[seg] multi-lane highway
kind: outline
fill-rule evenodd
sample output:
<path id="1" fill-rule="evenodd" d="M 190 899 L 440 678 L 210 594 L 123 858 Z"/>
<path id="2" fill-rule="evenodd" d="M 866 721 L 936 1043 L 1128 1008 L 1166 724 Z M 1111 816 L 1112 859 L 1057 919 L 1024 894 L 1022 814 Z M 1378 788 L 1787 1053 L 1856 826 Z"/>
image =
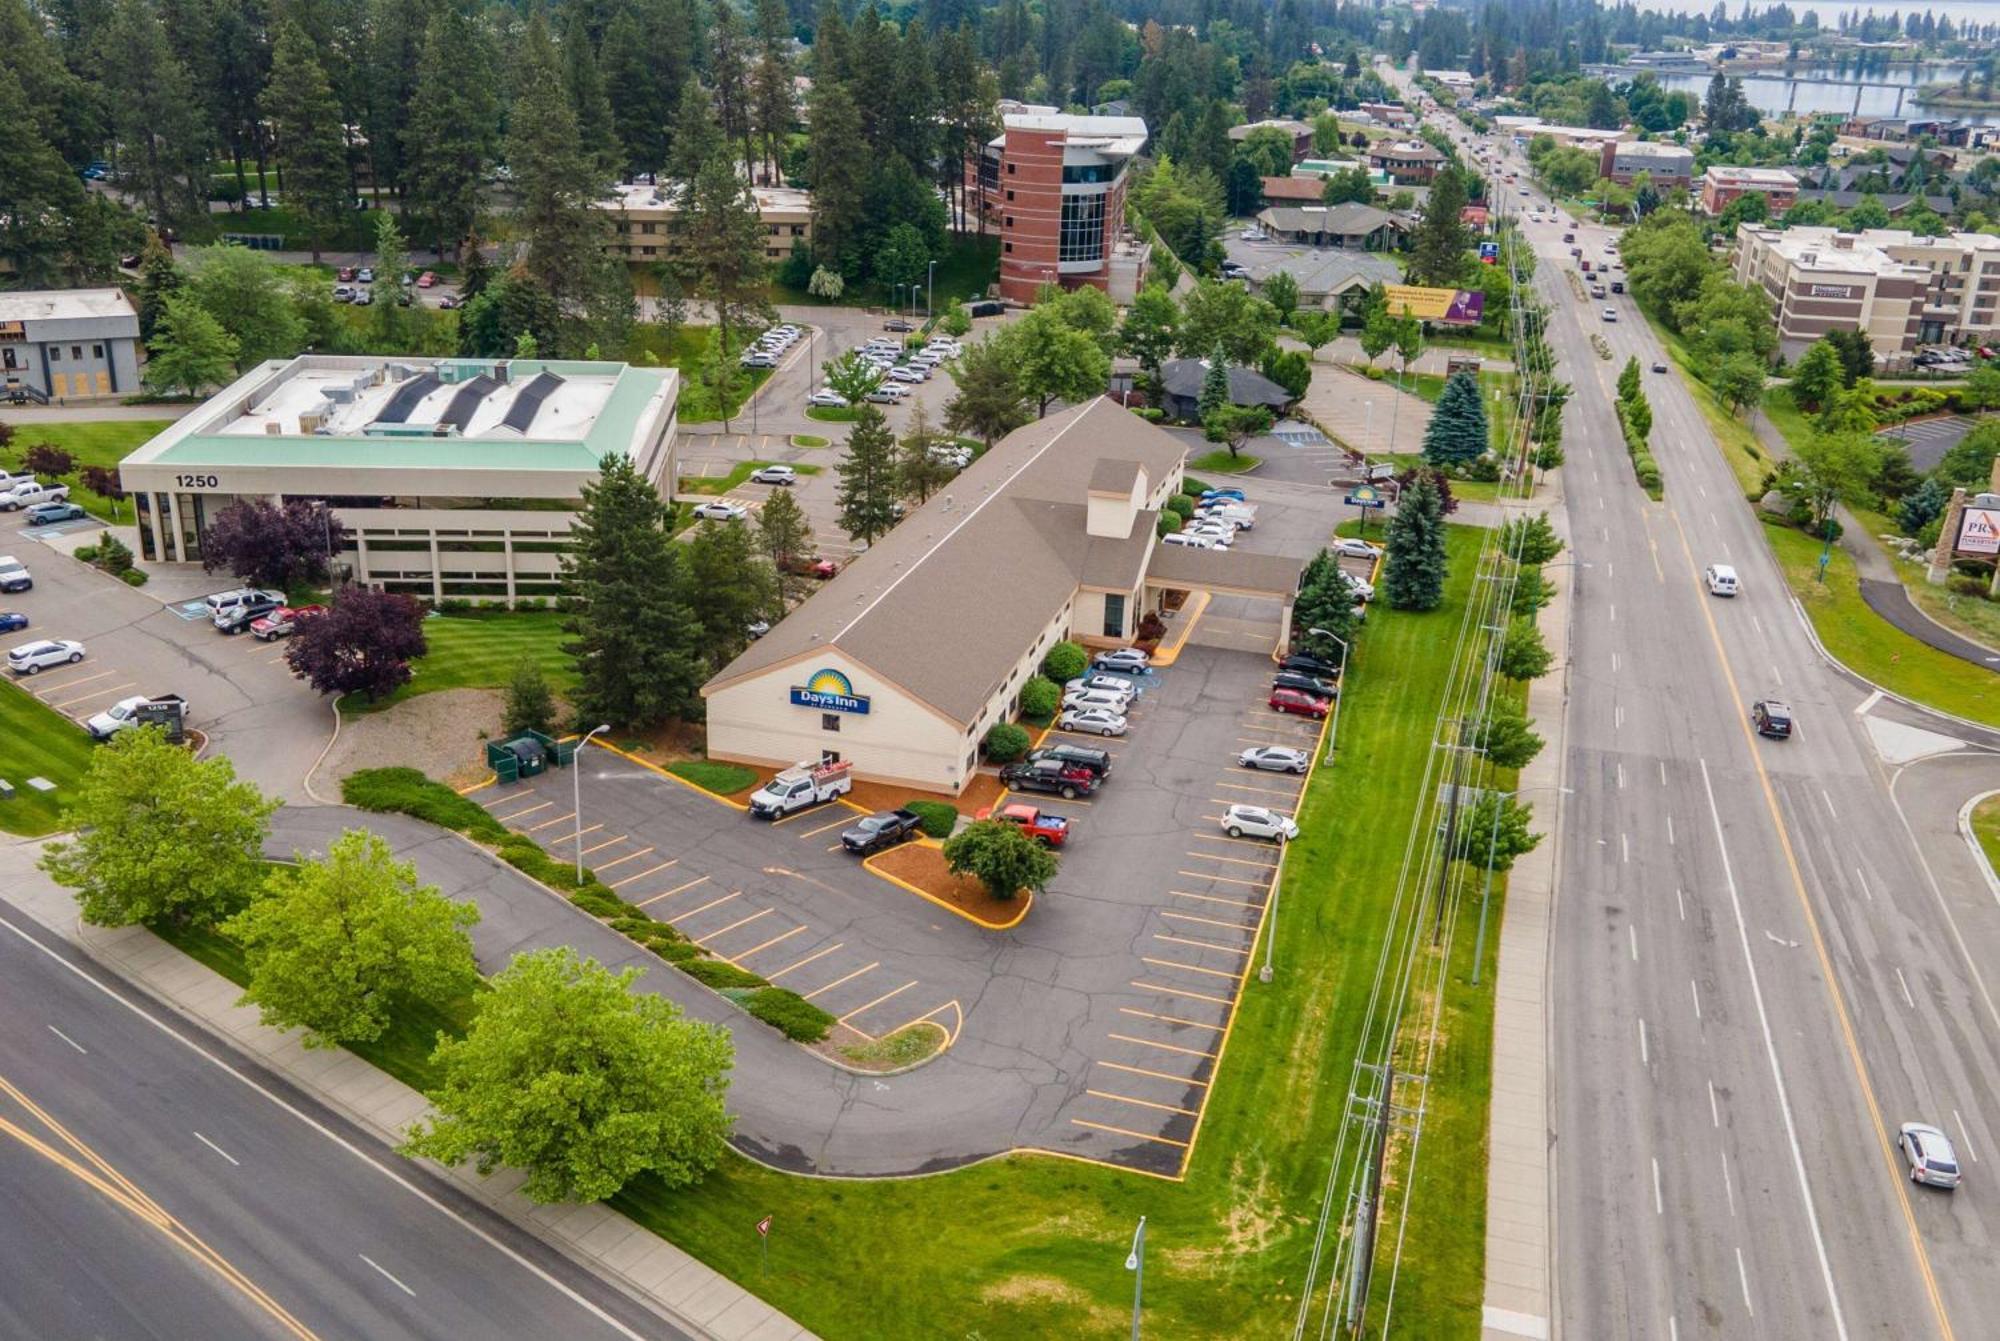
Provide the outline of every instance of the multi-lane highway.
<path id="1" fill-rule="evenodd" d="M 8 1264 L 0 1302 L 0 1336 L 166 1338 L 652 1338 L 682 1334 L 445 1185 L 259 1079 L 224 1047 L 106 984 L 31 921 L 0 906 L 0 1156 L 0 1259 Z"/>
<path id="2" fill-rule="evenodd" d="M 1963 798 L 2000 785 L 2000 759 L 1974 749 L 1913 762 L 1909 755 L 1957 743 L 1907 734 L 1948 728 L 1859 687 L 1817 654 L 1750 511 L 1677 373 L 1645 375 L 1667 497 L 1655 504 L 1637 487 L 1612 408 L 1615 378 L 1629 355 L 1647 368 L 1664 353 L 1628 296 L 1580 300 L 1562 272 L 1575 264 L 1561 235 L 1572 227 L 1587 258 L 1605 260 L 1610 229 L 1572 225 L 1536 194 L 1496 181 L 1496 196 L 1513 211 L 1540 208 L 1544 221 L 1523 223 L 1539 259 L 1535 287 L 1552 308 L 1548 337 L 1575 392 L 1566 416 L 1564 479 L 1574 594 L 1559 900 L 1553 935 L 1557 1325 L 1561 1336 L 1849 1338 L 1994 1335 L 2000 1284 L 1990 1269 L 2000 1218 L 2000 1022 L 1986 970 L 2000 961 L 2000 909 L 1949 822 Z M 1898 1122 L 1934 1122 L 1958 1141 L 1966 1185 L 1951 1195 L 1910 1185 L 1893 1140 Z M 1747 727 L 1750 703 L 1769 696 L 1791 703 L 1799 729 L 1790 741 L 1759 740 Z M 1699 574 L 1712 562 L 1733 564 L 1744 584 L 1734 600 L 1707 595 Z M 1526 183 L 1526 163 L 1511 154 L 1505 164 Z"/>

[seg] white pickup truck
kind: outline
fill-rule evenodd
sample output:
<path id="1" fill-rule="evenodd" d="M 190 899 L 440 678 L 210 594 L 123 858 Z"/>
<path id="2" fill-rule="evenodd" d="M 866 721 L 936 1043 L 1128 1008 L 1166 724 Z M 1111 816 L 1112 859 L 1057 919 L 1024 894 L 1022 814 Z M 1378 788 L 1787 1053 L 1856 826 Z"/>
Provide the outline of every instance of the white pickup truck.
<path id="1" fill-rule="evenodd" d="M 777 819 L 806 808 L 833 800 L 850 792 L 852 785 L 852 763 L 845 761 L 830 761 L 818 763 L 805 762 L 781 772 L 750 797 L 749 813 L 760 818 Z"/>
<path id="2" fill-rule="evenodd" d="M 63 501 L 68 499 L 70 490 L 66 485 L 45 486 L 33 478 L 20 479 L 0 489 L 0 510 L 12 511 L 42 503 Z"/>
<path id="3" fill-rule="evenodd" d="M 153 704 L 178 704 L 184 716 L 187 709 L 186 700 L 177 694 L 170 693 L 156 696 L 141 695 L 125 698 L 106 710 L 90 717 L 85 724 L 87 733 L 94 739 L 103 741 L 139 723 L 139 710 Z"/>

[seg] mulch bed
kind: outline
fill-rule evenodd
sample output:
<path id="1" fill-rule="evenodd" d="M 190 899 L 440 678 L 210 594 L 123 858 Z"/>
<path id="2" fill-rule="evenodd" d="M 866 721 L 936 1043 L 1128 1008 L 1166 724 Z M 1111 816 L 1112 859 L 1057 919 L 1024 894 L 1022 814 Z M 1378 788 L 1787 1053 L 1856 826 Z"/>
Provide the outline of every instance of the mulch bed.
<path id="1" fill-rule="evenodd" d="M 1015 924 L 1032 904 L 1032 894 L 1009 900 L 994 899 L 977 879 L 948 872 L 940 848 L 912 843 L 898 847 L 871 860 L 874 867 L 919 888 L 984 926 L 999 930 Z"/>

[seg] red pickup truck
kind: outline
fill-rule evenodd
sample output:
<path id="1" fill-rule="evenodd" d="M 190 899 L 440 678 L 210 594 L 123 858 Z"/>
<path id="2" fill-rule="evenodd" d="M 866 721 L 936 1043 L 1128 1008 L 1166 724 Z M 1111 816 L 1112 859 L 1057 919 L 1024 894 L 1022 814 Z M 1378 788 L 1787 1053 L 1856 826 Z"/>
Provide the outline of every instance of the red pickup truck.
<path id="1" fill-rule="evenodd" d="M 996 812 L 990 809 L 982 810 L 976 816 L 980 819 L 993 819 L 1018 825 L 1026 834 L 1045 847 L 1054 848 L 1065 845 L 1069 830 L 1069 822 L 1066 818 L 1041 812 L 1036 806 L 1016 803 L 1004 806 Z"/>

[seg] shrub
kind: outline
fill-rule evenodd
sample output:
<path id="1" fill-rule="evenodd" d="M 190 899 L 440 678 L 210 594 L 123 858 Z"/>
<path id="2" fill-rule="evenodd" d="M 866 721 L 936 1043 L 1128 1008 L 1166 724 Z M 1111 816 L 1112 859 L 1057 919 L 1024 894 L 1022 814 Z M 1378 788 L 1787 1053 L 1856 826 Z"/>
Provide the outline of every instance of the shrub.
<path id="1" fill-rule="evenodd" d="M 342 781 L 343 801 L 365 811 L 405 813 L 431 823 L 489 841 L 501 841 L 510 837 L 502 824 L 478 804 L 413 768 L 399 766 L 358 770 Z M 523 839 L 530 847 L 533 841 Z"/>
<path id="2" fill-rule="evenodd" d="M 719 990 L 734 987 L 764 987 L 767 983 L 767 979 L 721 960 L 700 958 L 677 961 L 676 966 L 703 984 Z"/>
<path id="3" fill-rule="evenodd" d="M 664 959 L 676 964 L 700 958 L 704 952 L 687 941 L 657 935 L 648 938 L 645 942 L 647 947 Z"/>
<path id="4" fill-rule="evenodd" d="M 1533 460 L 1535 468 L 1546 471 L 1561 467 L 1564 463 L 1564 454 L 1560 446 L 1555 444 L 1548 444 L 1537 448 Z"/>
<path id="5" fill-rule="evenodd" d="M 131 548 L 114 535 L 107 532 L 100 538 L 95 561 L 98 566 L 114 574 L 121 574 L 131 569 L 135 561 Z"/>
<path id="6" fill-rule="evenodd" d="M 955 807 L 947 803 L 915 799 L 903 802 L 903 807 L 918 815 L 922 821 L 923 832 L 930 837 L 940 839 L 949 837 L 956 825 L 960 813 Z"/>
<path id="7" fill-rule="evenodd" d="M 1163 510 L 1156 519 L 1156 536 L 1163 537 L 1176 533 L 1183 528 L 1183 519 L 1175 512 L 1168 510 Z"/>
<path id="8" fill-rule="evenodd" d="M 1184 494 L 1178 494 L 1168 499 L 1165 507 L 1184 522 L 1192 517 L 1197 505 L 1197 499 Z"/>
<path id="9" fill-rule="evenodd" d="M 1490 454 L 1476 459 L 1466 464 L 1461 471 L 1462 477 L 1468 480 L 1483 482 L 1496 482 L 1500 477 L 1499 463 Z"/>
<path id="10" fill-rule="evenodd" d="M 1030 676 L 1023 686 L 1020 696 L 1020 708 L 1023 715 L 1038 722 L 1043 722 L 1053 717 L 1061 702 L 1062 689 L 1053 681 L 1041 675 Z"/>
<path id="11" fill-rule="evenodd" d="M 1149 611 L 1142 616 L 1137 629 L 1136 641 L 1143 643 L 1156 643 L 1166 636 L 1166 625 L 1157 613 Z"/>
<path id="12" fill-rule="evenodd" d="M 133 567 L 123 572 L 118 575 L 120 579 L 130 586 L 137 587 L 145 585 L 149 578 L 149 573 Z"/>
<path id="13" fill-rule="evenodd" d="M 1955 594 L 1982 599 L 1986 598 L 1989 584 L 1985 579 L 1965 574 L 1955 574 L 1948 579 L 1948 587 Z"/>
<path id="14" fill-rule="evenodd" d="M 78 560 L 90 564 L 96 560 L 98 551 L 95 546 L 80 546 L 73 551 L 73 556 Z"/>
<path id="15" fill-rule="evenodd" d="M 584 889 L 571 894 L 569 898 L 572 904 L 596 917 L 603 918 L 620 919 L 612 924 L 628 935 L 621 916 L 626 907 L 616 898 L 593 889 Z M 522 866 L 509 857 L 510 864 Z"/>
<path id="16" fill-rule="evenodd" d="M 1015 724 L 1002 722 L 991 727 L 984 738 L 983 747 L 987 757 L 995 763 L 1006 763 L 1017 759 L 1027 752 L 1030 745 L 1030 739 L 1027 732 Z"/>
<path id="17" fill-rule="evenodd" d="M 1135 407 L 1133 412 L 1146 421 L 1153 423 L 1160 423 L 1164 418 L 1164 410 L 1158 407 L 1145 406 L 1147 407 Z"/>
<path id="18" fill-rule="evenodd" d="M 758 990 L 743 1003 L 749 1014 L 778 1029 L 794 1041 L 813 1043 L 825 1038 L 837 1020 L 834 1016 L 787 989 L 767 986 Z"/>
<path id="19" fill-rule="evenodd" d="M 1059 641 L 1051 647 L 1045 656 L 1041 668 L 1042 674 L 1059 685 L 1084 674 L 1088 667 L 1089 656 L 1080 645 L 1069 641 Z"/>
<path id="20" fill-rule="evenodd" d="M 1200 494 L 1210 490 L 1213 486 L 1207 481 L 1190 476 L 1184 476 L 1181 488 L 1183 494 L 1198 498 Z"/>

